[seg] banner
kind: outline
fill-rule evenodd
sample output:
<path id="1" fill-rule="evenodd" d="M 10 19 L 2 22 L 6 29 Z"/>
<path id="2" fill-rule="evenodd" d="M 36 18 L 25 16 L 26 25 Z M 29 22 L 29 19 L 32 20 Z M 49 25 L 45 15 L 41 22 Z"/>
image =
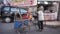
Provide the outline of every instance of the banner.
<path id="1" fill-rule="evenodd" d="M 12 6 L 30 6 L 37 5 L 37 0 L 11 0 L 13 1 L 9 4 Z"/>

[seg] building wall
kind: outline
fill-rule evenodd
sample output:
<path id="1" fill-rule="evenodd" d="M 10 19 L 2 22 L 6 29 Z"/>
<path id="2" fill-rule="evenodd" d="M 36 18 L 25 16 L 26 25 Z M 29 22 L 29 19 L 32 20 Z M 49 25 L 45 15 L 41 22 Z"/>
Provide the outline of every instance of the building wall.
<path id="1" fill-rule="evenodd" d="M 58 14 L 57 18 L 58 16 L 58 20 L 60 20 L 60 1 L 59 3 L 59 7 Z"/>
<path id="2" fill-rule="evenodd" d="M 59 3 L 54 4 L 53 6 L 49 6 L 48 9 L 50 9 L 46 11 L 53 10 L 53 13 L 44 13 L 45 16 L 45 20 L 57 20 L 58 11 Z"/>

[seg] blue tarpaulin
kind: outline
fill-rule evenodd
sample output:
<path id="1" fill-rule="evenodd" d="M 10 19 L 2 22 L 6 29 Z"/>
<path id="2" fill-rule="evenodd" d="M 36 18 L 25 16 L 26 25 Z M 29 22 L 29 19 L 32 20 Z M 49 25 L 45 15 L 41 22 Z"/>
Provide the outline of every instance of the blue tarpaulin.
<path id="1" fill-rule="evenodd" d="M 27 25 L 28 25 L 29 20 L 24 20 L 24 24 Z"/>
<path id="2" fill-rule="evenodd" d="M 15 21 L 14 24 L 15 22 L 14 27 L 15 28 L 21 28 L 22 26 L 22 21 Z"/>
<path id="3" fill-rule="evenodd" d="M 25 20 L 24 19 L 23 24 L 22 21 L 17 21 L 13 22 L 16 24 L 14 24 L 14 28 L 21 28 L 22 26 L 22 24 L 27 25 L 28 27 L 28 24 L 29 20 Z"/>

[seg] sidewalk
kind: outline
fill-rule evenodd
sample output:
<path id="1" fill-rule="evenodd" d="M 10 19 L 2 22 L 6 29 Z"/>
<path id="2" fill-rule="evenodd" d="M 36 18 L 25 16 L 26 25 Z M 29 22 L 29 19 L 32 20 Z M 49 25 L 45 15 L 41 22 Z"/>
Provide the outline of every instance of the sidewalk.
<path id="1" fill-rule="evenodd" d="M 45 21 L 44 24 L 45 25 L 57 26 L 60 26 L 60 21 Z"/>

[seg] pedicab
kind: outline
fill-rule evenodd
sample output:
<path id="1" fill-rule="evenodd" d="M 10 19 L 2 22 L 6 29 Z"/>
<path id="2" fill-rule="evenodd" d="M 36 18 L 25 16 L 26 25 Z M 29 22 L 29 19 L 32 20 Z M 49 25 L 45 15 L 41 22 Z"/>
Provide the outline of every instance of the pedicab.
<path id="1" fill-rule="evenodd" d="M 27 28 L 29 28 L 28 22 L 30 21 L 27 19 L 28 17 L 26 17 L 26 15 L 24 16 L 21 15 L 21 13 L 19 12 L 20 18 L 18 18 L 19 20 L 17 20 L 16 19 L 14 21 L 15 24 L 14 24 L 14 28 L 16 32 L 19 34 L 23 34 L 23 33 L 26 34 L 28 32 Z M 15 16 L 16 17 L 16 16 Z M 26 18 L 26 19 L 25 18 Z"/>

